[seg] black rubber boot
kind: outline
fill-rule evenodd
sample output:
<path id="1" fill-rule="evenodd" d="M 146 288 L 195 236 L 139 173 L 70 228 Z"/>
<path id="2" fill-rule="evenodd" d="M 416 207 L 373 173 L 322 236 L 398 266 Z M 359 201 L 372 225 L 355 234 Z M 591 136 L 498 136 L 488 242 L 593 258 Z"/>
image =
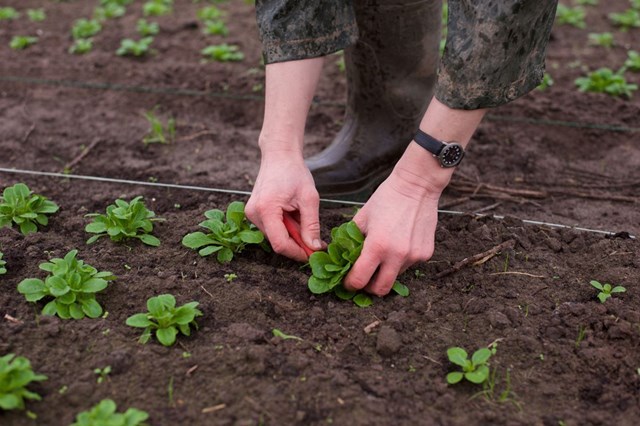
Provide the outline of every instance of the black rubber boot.
<path id="1" fill-rule="evenodd" d="M 348 88 L 348 99 L 344 126 L 329 147 L 306 161 L 321 197 L 360 201 L 366 200 L 380 183 L 387 177 L 411 140 L 431 98 L 437 77 L 442 1 L 438 0 L 419 1 L 411 0 L 390 0 L 361 1 L 355 0 L 357 24 L 359 28 L 359 41 L 345 51 L 345 58 Z"/>

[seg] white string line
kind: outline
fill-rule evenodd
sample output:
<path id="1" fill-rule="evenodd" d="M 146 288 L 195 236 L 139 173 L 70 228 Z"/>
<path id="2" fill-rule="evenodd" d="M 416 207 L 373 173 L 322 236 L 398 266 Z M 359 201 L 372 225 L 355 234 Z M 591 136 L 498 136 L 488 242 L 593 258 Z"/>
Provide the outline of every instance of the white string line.
<path id="1" fill-rule="evenodd" d="M 219 193 L 250 196 L 252 192 L 248 191 L 187 185 L 154 182 L 150 182 L 93 176 L 69 174 L 50 172 L 4 168 L 0 168 L 0 172 L 15 174 L 24 174 L 29 175 L 92 181 L 121 184 L 146 186 L 177 189 L 184 190 L 192 190 Z M 579 231 L 609 235 L 616 235 L 616 232 L 606 231 L 587 228 L 527 219 L 518 219 L 526 224 L 565 229 L 571 229 Z M 490 215 L 479 213 L 471 213 L 459 211 L 445 210 L 438 210 L 438 214 L 459 215 L 473 215 L 479 217 L 490 217 L 497 220 L 501 220 L 505 219 L 505 215 Z M 353 206 L 363 206 L 365 203 L 351 201 L 331 199 L 320 199 L 321 202 Z M 635 239 L 635 236 L 629 235 L 630 238 Z"/>

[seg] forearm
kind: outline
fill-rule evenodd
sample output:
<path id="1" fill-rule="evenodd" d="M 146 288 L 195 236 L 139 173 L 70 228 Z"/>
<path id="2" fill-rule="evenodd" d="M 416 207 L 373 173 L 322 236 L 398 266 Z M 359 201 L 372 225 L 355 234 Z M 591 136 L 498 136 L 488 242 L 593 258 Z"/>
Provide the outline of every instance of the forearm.
<path id="1" fill-rule="evenodd" d="M 265 112 L 262 130 L 260 135 L 259 144 L 263 154 L 274 152 L 289 152 L 302 158 L 302 151 L 304 132 L 306 120 L 310 106 L 319 78 L 323 63 L 323 58 L 314 58 L 302 60 L 268 64 L 266 68 L 266 83 Z"/>
<path id="2" fill-rule="evenodd" d="M 433 98 L 420 124 L 420 129 L 439 140 L 446 141 L 455 141 L 466 147 L 486 112 L 486 109 L 470 110 L 452 109 Z M 454 168 L 442 168 L 432 154 L 413 141 L 412 141 L 393 171 L 400 177 L 414 185 L 418 195 L 437 196 L 445 188 L 454 172 Z"/>

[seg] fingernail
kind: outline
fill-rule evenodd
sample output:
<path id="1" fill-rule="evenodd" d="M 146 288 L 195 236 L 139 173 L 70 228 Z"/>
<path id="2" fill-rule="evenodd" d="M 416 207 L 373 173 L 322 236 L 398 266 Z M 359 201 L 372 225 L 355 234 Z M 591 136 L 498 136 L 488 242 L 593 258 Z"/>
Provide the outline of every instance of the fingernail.
<path id="1" fill-rule="evenodd" d="M 321 240 L 315 239 L 312 241 L 312 245 L 314 249 L 318 249 L 318 250 L 322 248 L 322 245 L 320 241 Z"/>

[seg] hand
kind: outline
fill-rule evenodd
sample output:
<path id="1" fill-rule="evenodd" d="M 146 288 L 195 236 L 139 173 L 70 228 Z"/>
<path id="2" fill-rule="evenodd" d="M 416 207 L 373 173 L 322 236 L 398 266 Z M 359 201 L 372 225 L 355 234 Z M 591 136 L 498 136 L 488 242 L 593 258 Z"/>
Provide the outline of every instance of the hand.
<path id="1" fill-rule="evenodd" d="M 259 173 L 250 198 L 246 206 L 245 211 L 248 219 L 262 230 L 275 252 L 299 261 L 307 262 L 308 257 L 304 250 L 290 237 L 283 222 L 283 212 L 291 212 L 295 220 L 299 219 L 301 226 L 300 232 L 304 244 L 315 251 L 324 248 L 320 238 L 319 209 L 319 196 L 312 177 L 301 156 L 285 151 L 271 151 L 263 154 Z"/>
<path id="2" fill-rule="evenodd" d="M 437 207 L 440 194 L 446 183 L 430 184 L 421 177 L 413 175 L 407 171 L 397 167 L 388 179 L 384 181 L 353 219 L 366 237 L 361 254 L 344 280 L 345 288 L 351 291 L 362 289 L 377 296 L 384 296 L 390 291 L 398 275 L 416 262 L 428 260 L 433 255 L 435 231 L 437 222 Z"/>

